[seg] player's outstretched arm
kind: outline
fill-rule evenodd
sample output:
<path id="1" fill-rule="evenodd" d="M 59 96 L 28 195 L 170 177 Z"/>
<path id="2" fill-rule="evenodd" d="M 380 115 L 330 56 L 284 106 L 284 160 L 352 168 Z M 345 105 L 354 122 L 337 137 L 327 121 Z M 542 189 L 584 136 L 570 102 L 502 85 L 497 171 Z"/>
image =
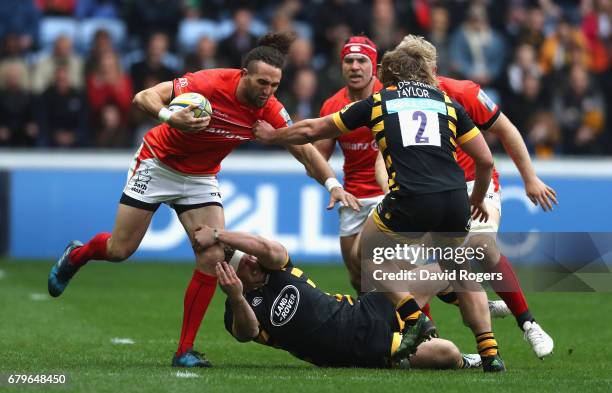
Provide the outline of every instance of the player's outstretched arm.
<path id="1" fill-rule="evenodd" d="M 288 258 L 288 253 L 284 246 L 278 242 L 260 236 L 242 232 L 237 232 L 220 229 L 215 229 L 206 226 L 197 228 L 194 234 L 194 241 L 197 247 L 206 248 L 212 245 L 220 242 L 245 253 L 257 257 L 259 263 L 264 267 L 270 270 L 278 270 L 282 268 L 286 265 Z"/>
<path id="2" fill-rule="evenodd" d="M 274 129 L 270 124 L 264 121 L 257 121 L 253 129 L 253 131 L 257 139 L 265 143 L 288 144 L 300 145 L 310 143 L 318 140 L 338 137 L 341 133 L 332 119 L 333 115 L 329 115 L 321 118 L 307 119 L 299 121 L 288 127 L 278 129 Z"/>
<path id="3" fill-rule="evenodd" d="M 225 262 L 216 263 L 215 269 L 219 284 L 222 290 L 228 297 L 233 316 L 232 329 L 232 334 L 239 342 L 245 342 L 253 340 L 259 333 L 259 324 L 253 311 L 246 300 L 243 295 L 243 286 L 241 281 L 237 276 L 233 268 Z"/>
<path id="4" fill-rule="evenodd" d="M 173 90 L 173 84 L 170 80 L 158 84 L 150 88 L 141 91 L 134 96 L 132 104 L 153 118 L 158 118 L 162 121 L 167 123 L 172 127 L 185 132 L 194 132 L 202 130 L 210 123 L 210 117 L 208 116 L 198 118 L 194 117 L 192 112 L 196 107 L 196 105 L 191 105 L 175 112 L 170 112 L 165 106 L 170 103 Z"/>
<path id="5" fill-rule="evenodd" d="M 524 182 L 526 194 L 535 205 L 540 205 L 544 211 L 552 210 L 553 204 L 558 204 L 555 190 L 539 179 L 534 169 L 529 155 L 528 150 L 520 133 L 513 123 L 501 112 L 498 118 L 489 130 L 499 137 L 506 151 L 513 161 L 518 170 Z"/>
<path id="6" fill-rule="evenodd" d="M 472 217 L 477 220 L 488 221 L 488 214 L 484 203 L 484 199 L 490 183 L 494 164 L 493 158 L 489 148 L 482 134 L 479 134 L 461 145 L 461 149 L 473 159 L 475 163 L 475 181 L 473 191 L 470 197 L 470 203 L 473 207 L 472 212 Z"/>

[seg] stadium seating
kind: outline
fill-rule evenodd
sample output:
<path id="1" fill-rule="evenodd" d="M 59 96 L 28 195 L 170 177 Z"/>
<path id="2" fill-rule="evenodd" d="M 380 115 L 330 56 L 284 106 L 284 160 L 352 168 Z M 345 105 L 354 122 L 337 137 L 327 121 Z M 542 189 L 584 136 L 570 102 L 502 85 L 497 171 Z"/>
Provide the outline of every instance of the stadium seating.
<path id="1" fill-rule="evenodd" d="M 85 19 L 80 22 L 78 26 L 78 36 L 75 43 L 78 50 L 82 52 L 87 52 L 92 45 L 95 33 L 99 30 L 106 30 L 110 35 L 114 45 L 119 50 L 123 49 L 126 39 L 126 27 L 123 21 L 115 19 L 99 18 L 92 19 Z"/>

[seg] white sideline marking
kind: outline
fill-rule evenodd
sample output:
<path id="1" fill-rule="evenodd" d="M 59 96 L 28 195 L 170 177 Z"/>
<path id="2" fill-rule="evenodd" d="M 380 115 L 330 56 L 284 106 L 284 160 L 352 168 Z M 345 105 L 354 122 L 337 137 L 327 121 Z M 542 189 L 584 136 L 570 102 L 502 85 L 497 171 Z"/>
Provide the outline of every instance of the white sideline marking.
<path id="1" fill-rule="evenodd" d="M 131 345 L 135 344 L 135 341 L 133 339 L 129 338 L 119 338 L 115 337 L 110 340 L 112 344 L 119 345 Z"/>
<path id="2" fill-rule="evenodd" d="M 33 301 L 45 301 L 49 299 L 49 295 L 44 293 L 30 293 L 30 299 Z"/>
<path id="3" fill-rule="evenodd" d="M 197 374 L 192 372 L 184 371 L 177 371 L 177 373 L 175 374 L 177 378 L 198 378 L 201 377 Z"/>

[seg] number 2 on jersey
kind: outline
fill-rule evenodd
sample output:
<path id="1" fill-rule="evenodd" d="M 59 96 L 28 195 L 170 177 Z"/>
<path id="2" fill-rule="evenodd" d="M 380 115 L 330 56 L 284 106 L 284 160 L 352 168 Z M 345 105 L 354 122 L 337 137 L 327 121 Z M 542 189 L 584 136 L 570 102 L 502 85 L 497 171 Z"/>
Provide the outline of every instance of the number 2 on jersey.
<path id="1" fill-rule="evenodd" d="M 427 145 L 440 146 L 440 131 L 439 126 L 438 113 L 433 111 L 410 110 L 398 112 L 398 114 L 402 136 L 403 146 Z"/>

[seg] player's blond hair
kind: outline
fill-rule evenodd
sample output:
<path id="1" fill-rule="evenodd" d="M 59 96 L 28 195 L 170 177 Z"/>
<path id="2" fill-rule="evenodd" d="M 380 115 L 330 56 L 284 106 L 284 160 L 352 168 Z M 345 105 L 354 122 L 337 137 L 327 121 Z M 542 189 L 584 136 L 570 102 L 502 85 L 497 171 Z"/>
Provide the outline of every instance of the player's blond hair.
<path id="1" fill-rule="evenodd" d="M 426 83 L 433 86 L 437 85 L 435 74 L 436 62 L 437 55 L 435 47 L 422 36 L 408 35 L 391 51 L 386 53 L 382 59 L 379 71 L 379 78 L 385 86 L 395 84 L 400 81 L 416 81 Z"/>

